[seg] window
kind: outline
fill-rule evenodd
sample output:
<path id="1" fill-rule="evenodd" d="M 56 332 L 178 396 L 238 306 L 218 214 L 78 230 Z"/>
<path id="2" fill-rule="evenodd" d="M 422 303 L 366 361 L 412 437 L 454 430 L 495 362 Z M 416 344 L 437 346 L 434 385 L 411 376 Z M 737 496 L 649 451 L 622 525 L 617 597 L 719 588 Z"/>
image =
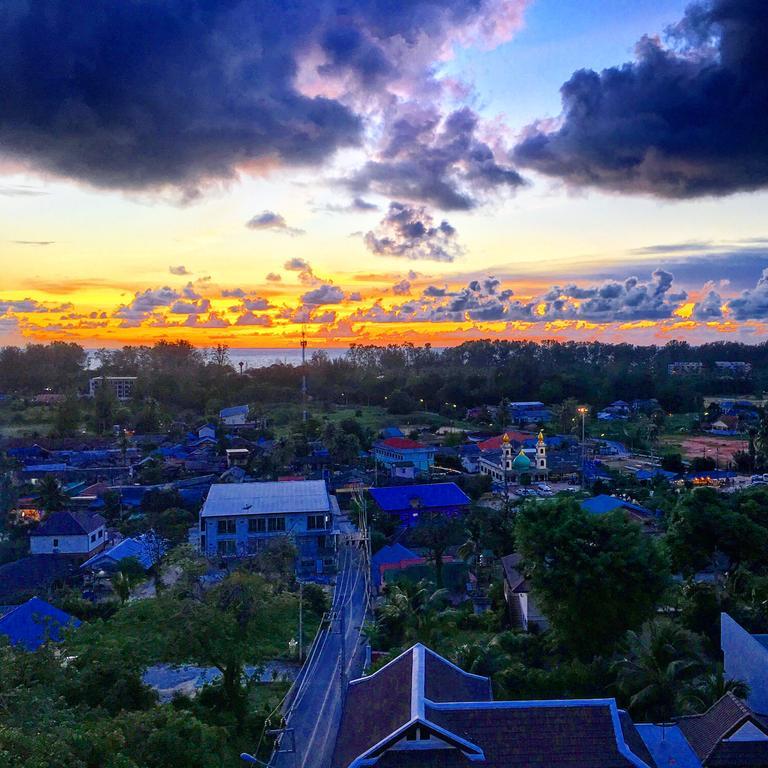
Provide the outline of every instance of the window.
<path id="1" fill-rule="evenodd" d="M 218 530 L 217 528 L 219 534 L 236 534 L 236 521 L 233 519 L 223 519 L 218 521 Z"/>
<path id="2" fill-rule="evenodd" d="M 252 518 L 248 520 L 248 529 L 249 533 L 262 533 L 266 532 L 266 519 L 262 517 L 263 518 Z"/>
<path id="3" fill-rule="evenodd" d="M 326 529 L 326 515 L 309 515 L 307 518 L 307 529 L 311 530 Z"/>
<path id="4" fill-rule="evenodd" d="M 285 517 L 272 517 L 268 519 L 268 532 L 285 532 Z"/>
<path id="5" fill-rule="evenodd" d="M 103 529 L 99 529 L 98 533 L 98 537 L 99 539 L 103 538 L 104 534 L 104 533 Z"/>
<path id="6" fill-rule="evenodd" d="M 91 543 L 94 543 L 96 540 L 96 533 L 92 533 L 94 534 L 91 534 L 90 539 Z"/>
<path id="7" fill-rule="evenodd" d="M 218 540 L 217 550 L 219 555 L 228 556 L 234 555 L 236 552 L 236 542 L 232 540 Z"/>
<path id="8" fill-rule="evenodd" d="M 59 546 L 59 539 L 55 538 L 53 540 L 53 546 L 54 548 L 58 548 Z"/>

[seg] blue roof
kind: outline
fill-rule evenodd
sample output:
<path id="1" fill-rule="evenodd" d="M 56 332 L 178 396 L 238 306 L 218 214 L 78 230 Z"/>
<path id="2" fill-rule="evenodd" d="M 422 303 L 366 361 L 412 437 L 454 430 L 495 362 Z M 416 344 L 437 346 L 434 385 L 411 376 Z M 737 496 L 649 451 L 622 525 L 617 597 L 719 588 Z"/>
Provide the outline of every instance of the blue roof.
<path id="1" fill-rule="evenodd" d="M 404 437 L 403 432 L 397 427 L 387 427 L 381 430 L 382 438 L 386 439 L 394 437 Z"/>
<path id="2" fill-rule="evenodd" d="M 81 569 L 99 568 L 105 565 L 116 564 L 125 559 L 132 557 L 139 561 L 146 571 L 154 564 L 154 557 L 149 548 L 140 537 L 139 538 L 127 538 L 110 549 L 100 552 L 81 565 Z"/>
<path id="3" fill-rule="evenodd" d="M 248 414 L 248 405 L 240 405 L 226 408 L 220 410 L 219 415 L 222 418 L 229 416 L 233 416 L 243 414 L 243 413 Z"/>
<path id="4" fill-rule="evenodd" d="M 80 621 L 37 597 L 33 597 L 25 603 L 15 608 L 0 618 L 0 634 L 7 636 L 12 645 L 22 645 L 26 650 L 33 651 L 40 647 L 47 639 L 57 642 L 61 639 L 61 628 L 70 625 L 76 627 L 80 626 Z"/>
<path id="5" fill-rule="evenodd" d="M 655 468 L 651 470 L 645 469 L 638 469 L 636 472 L 636 480 L 647 480 L 656 478 L 671 479 L 677 477 L 677 473 L 659 468 Z"/>
<path id="6" fill-rule="evenodd" d="M 647 516 L 652 514 L 648 509 L 612 496 L 603 494 L 584 500 L 580 504 L 581 508 L 591 514 L 604 514 L 619 509 L 628 509 Z"/>
<path id="7" fill-rule="evenodd" d="M 435 508 L 470 505 L 470 498 L 454 483 L 438 483 L 434 484 L 399 486 L 379 488 L 371 488 L 370 492 L 376 502 L 382 510 L 392 512 L 416 508 Z"/>
<path id="8" fill-rule="evenodd" d="M 386 545 L 372 556 L 371 561 L 373 583 L 378 588 L 381 584 L 381 579 L 380 566 L 387 564 L 393 564 L 400 563 L 401 561 L 418 559 L 419 555 L 408 549 L 398 542 L 392 545 Z"/>
<path id="9" fill-rule="evenodd" d="M 701 763 L 677 725 L 669 725 L 639 724 L 635 727 L 657 766 L 674 766 L 678 768 L 701 768 Z"/>

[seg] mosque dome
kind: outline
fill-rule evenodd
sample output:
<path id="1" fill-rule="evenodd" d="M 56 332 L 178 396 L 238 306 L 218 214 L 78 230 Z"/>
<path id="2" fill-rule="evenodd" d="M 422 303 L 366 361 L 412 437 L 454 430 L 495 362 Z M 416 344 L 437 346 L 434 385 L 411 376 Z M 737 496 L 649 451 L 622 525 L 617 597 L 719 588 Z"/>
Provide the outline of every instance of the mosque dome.
<path id="1" fill-rule="evenodd" d="M 525 454 L 522 449 L 515 458 L 512 463 L 512 469 L 518 472 L 525 472 L 530 470 L 531 466 L 531 461 Z"/>

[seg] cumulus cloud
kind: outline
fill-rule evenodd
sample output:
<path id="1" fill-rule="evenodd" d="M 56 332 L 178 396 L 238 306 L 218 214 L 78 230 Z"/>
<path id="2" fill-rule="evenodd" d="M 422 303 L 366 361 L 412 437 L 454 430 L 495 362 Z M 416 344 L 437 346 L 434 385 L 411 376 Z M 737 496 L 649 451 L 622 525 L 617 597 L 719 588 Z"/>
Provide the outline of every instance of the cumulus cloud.
<path id="1" fill-rule="evenodd" d="M 743 291 L 740 297 L 733 299 L 728 303 L 728 307 L 734 320 L 764 319 L 768 318 L 768 269 L 766 267 L 754 288 Z"/>
<path id="2" fill-rule="evenodd" d="M 323 284 L 317 288 L 307 292 L 301 296 L 301 300 L 305 306 L 316 306 L 341 303 L 344 299 L 344 294 L 343 290 L 336 286 L 329 284 Z"/>
<path id="3" fill-rule="evenodd" d="M 512 155 L 517 163 L 577 186 L 591 186 L 628 193 L 648 194 L 668 198 L 687 198 L 754 190 L 768 186 L 768 45 L 768 8 L 762 0 L 714 0 L 690 6 L 682 21 L 667 32 L 668 45 L 647 36 L 638 43 L 635 62 L 601 71 L 579 70 L 562 87 L 563 114 L 558 127 L 551 131 L 547 122 L 531 125 Z"/>
<path id="4" fill-rule="evenodd" d="M 308 165 L 321 163 L 337 149 L 361 144 L 365 106 L 434 82 L 435 65 L 453 42 L 494 45 L 509 38 L 520 25 L 525 0 L 416 0 L 396 4 L 364 0 L 341 7 L 331 0 L 297 3 L 268 0 L 256 6 L 244 0 L 213 2 L 206 0 L 150 0 L 140 3 L 105 0 L 95 9 L 62 0 L 43 0 L 33 4 L 14 2 L 7 7 L 0 30 L 0 90 L 5 95 L 0 140 L 5 152 L 33 169 L 107 188 L 142 190 L 170 187 L 180 190 L 185 201 L 196 200 L 209 184 L 234 180 L 242 170 L 255 171 L 272 164 Z"/>
<path id="5" fill-rule="evenodd" d="M 692 315 L 695 320 L 705 321 L 718 320 L 723 317 L 723 313 L 722 308 L 723 304 L 723 300 L 719 293 L 713 290 L 709 290 L 703 298 L 695 304 Z"/>
<path id="6" fill-rule="evenodd" d="M 225 289 L 221 292 L 222 297 L 231 298 L 244 298 L 247 294 L 244 289 L 240 288 L 235 288 L 233 289 Z"/>
<path id="7" fill-rule="evenodd" d="M 392 290 L 395 295 L 409 295 L 411 291 L 411 284 L 408 280 L 404 279 L 393 285 Z"/>
<path id="8" fill-rule="evenodd" d="M 257 315 L 249 311 L 239 316 L 235 322 L 235 325 L 240 326 L 254 326 L 269 327 L 273 324 L 271 318 L 267 315 Z"/>
<path id="9" fill-rule="evenodd" d="M 192 273 L 183 265 L 176 266 L 170 266 L 169 271 L 172 275 L 183 276 L 189 275 Z"/>
<path id="10" fill-rule="evenodd" d="M 281 232 L 293 236 L 305 234 L 304 230 L 288 226 L 283 216 L 272 211 L 266 210 L 261 213 L 254 216 L 246 223 L 246 227 L 253 230 L 268 230 Z"/>
<path id="11" fill-rule="evenodd" d="M 436 108 L 411 106 L 388 127 L 387 143 L 376 159 L 371 160 L 344 181 L 356 193 L 372 190 L 381 194 L 420 203 L 428 203 L 442 210 L 467 210 L 477 206 L 479 197 L 492 190 L 516 188 L 523 184 L 523 179 L 511 166 L 499 161 L 493 148 L 478 138 L 479 118 L 473 111 L 466 107 L 453 112 L 444 118 Z"/>
<path id="12" fill-rule="evenodd" d="M 137 325 L 145 320 L 157 309 L 170 306 L 182 298 L 182 294 L 167 286 L 155 289 L 148 289 L 136 293 L 132 301 L 128 304 L 122 305 L 115 311 L 114 316 L 122 320 L 124 327 Z"/>
<path id="13" fill-rule="evenodd" d="M 287 271 L 299 273 L 299 279 L 302 283 L 309 284 L 313 284 L 318 282 L 311 266 L 305 259 L 299 257 L 295 257 L 286 261 L 283 268 Z"/>
<path id="14" fill-rule="evenodd" d="M 271 282 L 280 282 L 282 279 L 281 274 L 273 272 L 269 272 L 265 277 L 266 281 Z"/>
<path id="15" fill-rule="evenodd" d="M 265 310 L 271 308 L 272 306 L 268 299 L 261 297 L 256 297 L 254 298 L 247 298 L 243 299 L 243 306 L 247 309 L 253 311 Z"/>
<path id="16" fill-rule="evenodd" d="M 334 213 L 365 213 L 379 210 L 379 206 L 374 203 L 370 202 L 359 196 L 355 196 L 348 204 L 329 204 L 324 207 L 324 210 Z"/>
<path id="17" fill-rule="evenodd" d="M 202 299 L 198 301 L 188 301 L 180 300 L 171 305 L 169 311 L 173 314 L 185 314 L 189 315 L 196 314 L 204 314 L 209 312 L 211 307 L 210 299 Z"/>
<path id="18" fill-rule="evenodd" d="M 382 256 L 391 256 L 416 260 L 431 260 L 445 262 L 451 262 L 463 253 L 463 249 L 456 240 L 456 229 L 445 220 L 436 225 L 432 217 L 423 206 L 412 206 L 398 202 L 391 202 L 386 215 L 376 231 L 369 231 L 364 237 L 365 246 L 373 253 Z"/>
<path id="19" fill-rule="evenodd" d="M 32 298 L 16 299 L 4 299 L 0 298 L 0 315 L 4 315 L 14 313 L 54 313 L 65 312 L 73 309 L 73 305 L 70 303 L 61 304 L 57 305 L 53 304 L 46 304 Z"/>

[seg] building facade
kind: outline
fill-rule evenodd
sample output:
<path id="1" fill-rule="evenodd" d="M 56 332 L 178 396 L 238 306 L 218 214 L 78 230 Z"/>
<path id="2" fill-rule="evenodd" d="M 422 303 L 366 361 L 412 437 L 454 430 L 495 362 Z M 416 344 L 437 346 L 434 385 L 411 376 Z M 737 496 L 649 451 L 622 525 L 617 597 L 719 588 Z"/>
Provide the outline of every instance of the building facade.
<path id="1" fill-rule="evenodd" d="M 495 483 L 514 485 L 525 485 L 534 482 L 547 482 L 549 475 L 546 443 L 543 432 L 539 432 L 535 448 L 527 448 L 521 447 L 516 454 L 509 435 L 505 433 L 502 439 L 500 451 L 488 451 L 481 455 L 478 461 L 479 470 L 481 474 L 490 475 Z"/>
<path id="2" fill-rule="evenodd" d="M 105 377 L 94 377 L 89 380 L 89 393 L 91 397 L 95 397 L 97 390 L 104 385 L 111 387 L 116 398 L 122 401 L 131 399 L 133 395 L 137 378 L 134 376 L 109 376 Z"/>
<path id="3" fill-rule="evenodd" d="M 374 460 L 393 474 L 397 473 L 398 468 L 403 468 L 406 464 L 411 464 L 415 475 L 427 474 L 434 463 L 436 448 L 407 438 L 394 437 L 381 440 L 374 443 L 373 450 Z"/>
<path id="4" fill-rule="evenodd" d="M 106 545 L 106 521 L 101 515 L 85 512 L 60 511 L 50 514 L 30 535 L 30 554 L 35 555 L 60 554 L 73 556 L 86 559 L 101 551 Z"/>
<path id="5" fill-rule="evenodd" d="M 300 568 L 304 571 L 324 572 L 333 566 L 339 533 L 338 525 L 339 509 L 335 496 L 330 495 L 323 480 L 306 481 L 241 483 L 237 484 L 213 484 L 200 513 L 199 540 L 200 551 L 209 558 L 240 558 L 258 554 L 273 540 L 279 537 L 289 537 L 297 548 Z"/>

